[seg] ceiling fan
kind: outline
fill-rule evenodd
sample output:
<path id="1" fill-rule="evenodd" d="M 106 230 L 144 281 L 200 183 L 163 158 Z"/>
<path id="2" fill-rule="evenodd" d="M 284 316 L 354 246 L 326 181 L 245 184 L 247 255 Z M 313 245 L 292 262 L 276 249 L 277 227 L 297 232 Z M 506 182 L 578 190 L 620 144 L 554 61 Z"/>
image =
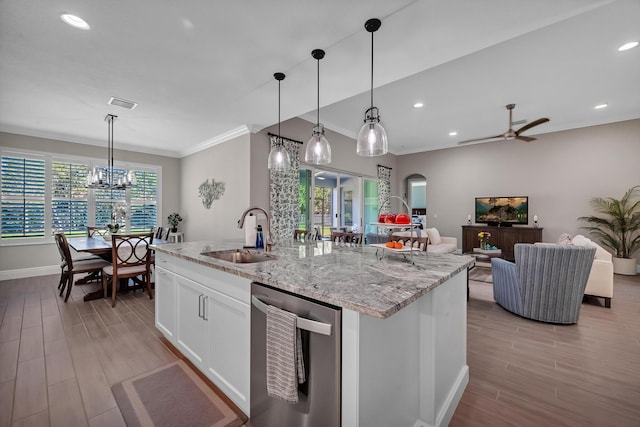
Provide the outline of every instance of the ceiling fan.
<path id="1" fill-rule="evenodd" d="M 503 134 L 496 135 L 487 137 L 467 140 L 462 141 L 458 142 L 460 144 L 479 141 L 495 139 L 502 138 L 508 140 L 513 139 L 517 139 L 522 140 L 526 142 L 530 142 L 536 140 L 536 138 L 520 135 L 524 132 L 534 127 L 549 121 L 549 118 L 540 118 L 527 124 L 523 126 L 519 129 L 515 131 L 512 128 L 512 112 L 515 107 L 515 104 L 509 104 L 505 106 L 509 112 L 509 125 L 508 131 Z"/>

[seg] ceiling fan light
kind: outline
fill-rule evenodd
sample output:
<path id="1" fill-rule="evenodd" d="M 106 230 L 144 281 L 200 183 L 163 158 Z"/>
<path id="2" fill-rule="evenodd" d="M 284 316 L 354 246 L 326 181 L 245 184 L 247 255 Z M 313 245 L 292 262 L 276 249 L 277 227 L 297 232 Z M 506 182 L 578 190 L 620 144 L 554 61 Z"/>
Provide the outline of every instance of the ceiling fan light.
<path id="1" fill-rule="evenodd" d="M 329 143 L 324 134 L 324 127 L 321 123 L 314 127 L 312 136 L 307 145 L 305 156 L 305 162 L 315 164 L 329 164 L 331 161 L 331 148 Z"/>

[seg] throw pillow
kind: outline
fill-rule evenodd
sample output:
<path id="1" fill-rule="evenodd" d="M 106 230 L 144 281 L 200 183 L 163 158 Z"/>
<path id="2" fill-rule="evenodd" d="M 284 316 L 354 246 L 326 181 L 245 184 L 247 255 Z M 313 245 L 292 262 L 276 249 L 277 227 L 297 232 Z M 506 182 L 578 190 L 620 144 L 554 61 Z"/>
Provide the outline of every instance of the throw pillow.
<path id="1" fill-rule="evenodd" d="M 426 230 L 429 241 L 429 243 L 433 245 L 437 245 L 442 243 L 441 237 L 438 230 L 435 228 L 430 228 Z"/>
<path id="2" fill-rule="evenodd" d="M 557 243 L 559 245 L 573 245 L 572 240 L 570 235 L 566 233 L 564 233 L 559 236 Z"/>

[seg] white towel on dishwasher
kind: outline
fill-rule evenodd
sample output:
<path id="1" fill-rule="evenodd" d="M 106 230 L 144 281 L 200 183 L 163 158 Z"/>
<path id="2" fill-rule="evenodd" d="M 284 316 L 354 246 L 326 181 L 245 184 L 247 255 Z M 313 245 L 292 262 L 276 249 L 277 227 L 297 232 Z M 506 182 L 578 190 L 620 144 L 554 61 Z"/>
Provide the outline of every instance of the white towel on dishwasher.
<path id="1" fill-rule="evenodd" d="M 279 398 L 291 403 L 298 403 L 298 385 L 306 382 L 300 332 L 297 326 L 297 315 L 268 304 L 267 310 L 266 333 L 266 348 L 267 391 L 269 396 Z"/>

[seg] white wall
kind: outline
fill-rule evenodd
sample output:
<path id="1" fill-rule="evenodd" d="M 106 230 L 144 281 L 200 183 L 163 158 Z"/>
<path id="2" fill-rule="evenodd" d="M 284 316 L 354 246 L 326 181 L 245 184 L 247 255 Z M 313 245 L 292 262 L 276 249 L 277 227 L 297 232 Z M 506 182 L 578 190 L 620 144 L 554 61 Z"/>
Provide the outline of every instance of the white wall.
<path id="1" fill-rule="evenodd" d="M 456 236 L 461 246 L 461 226 L 466 222 L 467 214 L 474 214 L 474 197 L 521 195 L 529 195 L 529 216 L 531 225 L 533 214 L 538 215 L 544 241 L 553 242 L 564 232 L 574 235 L 581 232 L 577 217 L 591 215 L 590 199 L 596 196 L 620 198 L 630 187 L 640 184 L 640 119 L 540 135 L 536 142 L 506 141 L 485 143 L 401 156 L 398 157 L 398 169 L 402 171 L 400 183 L 409 175 L 419 173 L 427 177 L 427 222 L 430 227 L 437 227 L 444 236 Z"/>
<path id="2" fill-rule="evenodd" d="M 162 184 L 161 207 L 163 215 L 179 209 L 179 201 L 177 196 L 180 182 L 180 165 L 179 160 L 174 158 L 122 150 L 114 149 L 114 161 L 125 161 L 137 163 L 158 165 L 162 167 Z M 0 246 L 0 272 L 14 270 L 53 266 L 59 267 L 59 255 L 53 241 L 49 244 L 39 244 Z M 0 132 L 0 146 L 68 155 L 98 158 L 104 158 L 106 146 L 102 147 L 8 133 Z"/>
<path id="3" fill-rule="evenodd" d="M 180 225 L 180 230 L 184 231 L 185 239 L 191 241 L 229 239 L 242 239 L 244 235 L 243 231 L 237 228 L 237 221 L 244 210 L 250 206 L 250 183 L 251 177 L 250 158 L 251 136 L 247 134 L 222 143 L 181 159 L 182 177 L 180 191 L 180 211 L 183 221 Z M 221 198 L 213 201 L 210 210 L 204 207 L 198 193 L 198 187 L 207 179 L 225 183 L 225 191 Z"/>

